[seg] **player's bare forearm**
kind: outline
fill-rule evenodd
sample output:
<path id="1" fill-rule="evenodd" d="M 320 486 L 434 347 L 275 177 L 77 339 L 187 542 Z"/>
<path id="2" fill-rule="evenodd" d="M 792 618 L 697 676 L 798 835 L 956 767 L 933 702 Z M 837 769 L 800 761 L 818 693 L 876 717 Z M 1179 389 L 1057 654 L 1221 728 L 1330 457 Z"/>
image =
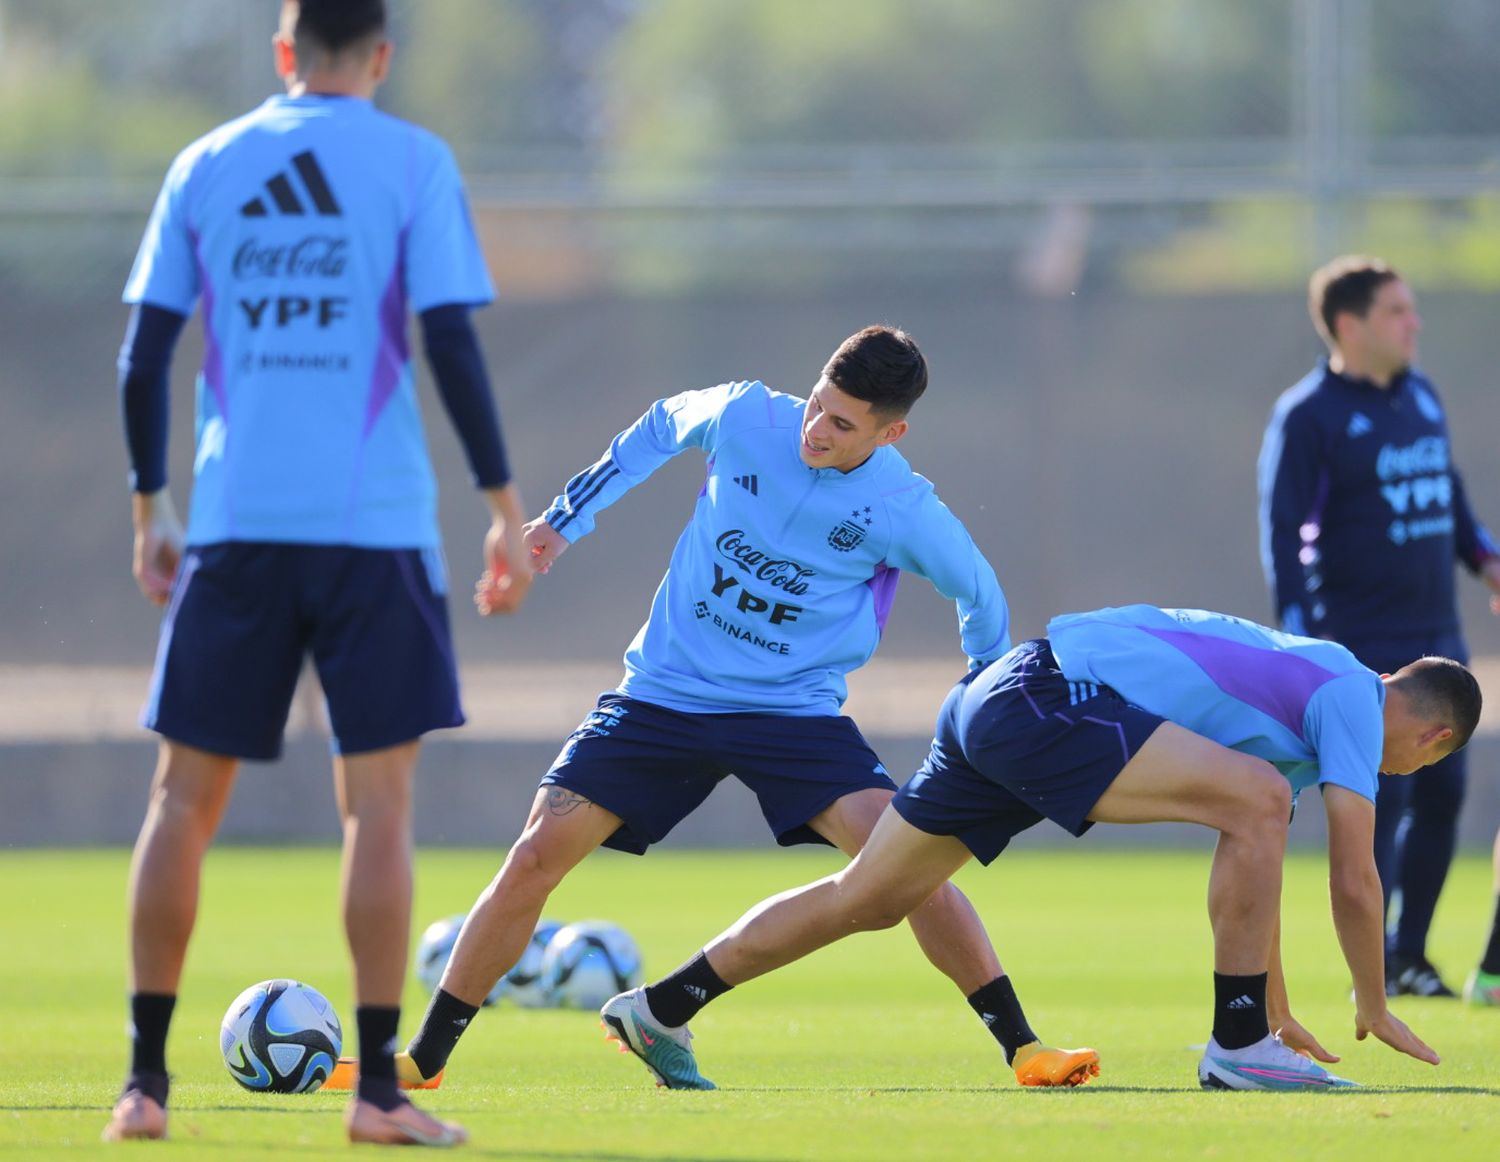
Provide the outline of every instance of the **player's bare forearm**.
<path id="1" fill-rule="evenodd" d="M 1380 882 L 1373 860 L 1373 802 L 1338 786 L 1327 786 L 1324 795 L 1329 827 L 1330 889 L 1335 927 L 1354 982 L 1356 1013 L 1356 1038 L 1362 1040 L 1372 1034 L 1395 1050 L 1431 1064 L 1439 1064 L 1439 1056 L 1387 1009 L 1384 982 L 1384 909 Z"/>
<path id="2" fill-rule="evenodd" d="M 1381 887 L 1373 856 L 1374 804 L 1359 794 L 1336 785 L 1326 785 L 1323 791 L 1329 831 L 1329 883 L 1333 917 L 1340 944 L 1353 978 L 1356 1005 L 1362 1022 L 1368 1024 L 1386 1010 L 1384 971 L 1384 911 Z"/>
<path id="3" fill-rule="evenodd" d="M 1269 961 L 1266 999 L 1268 1020 L 1271 1030 L 1276 1032 L 1286 1046 L 1304 1055 L 1326 1063 L 1337 1063 L 1340 1058 L 1323 1047 L 1316 1037 L 1296 1020 L 1291 1013 L 1280 950 L 1280 924 L 1279 916 L 1272 939 Z"/>
<path id="4" fill-rule="evenodd" d="M 154 493 L 132 493 L 133 550 L 132 573 L 143 595 L 155 605 L 162 606 L 167 602 L 176 576 L 182 553 L 184 537 L 169 491 L 163 489 Z"/>
<path id="5" fill-rule="evenodd" d="M 532 584 L 533 572 L 524 542 L 524 503 L 514 481 L 501 487 L 483 490 L 491 515 L 491 525 L 484 538 L 483 555 L 485 567 L 475 588 L 475 604 L 481 615 L 507 614 L 518 610 Z"/>

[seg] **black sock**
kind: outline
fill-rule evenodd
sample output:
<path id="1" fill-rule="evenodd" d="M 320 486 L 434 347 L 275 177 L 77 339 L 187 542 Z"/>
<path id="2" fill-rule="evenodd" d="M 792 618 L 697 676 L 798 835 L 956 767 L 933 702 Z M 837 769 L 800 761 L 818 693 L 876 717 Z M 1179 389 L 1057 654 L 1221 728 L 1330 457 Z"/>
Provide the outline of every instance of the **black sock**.
<path id="1" fill-rule="evenodd" d="M 1495 914 L 1492 920 L 1492 925 L 1486 950 L 1479 966 L 1481 971 L 1488 974 L 1500 974 L 1500 894 L 1496 894 L 1495 903 Z"/>
<path id="2" fill-rule="evenodd" d="M 359 1048 L 359 1072 L 356 1096 L 373 1103 L 380 1109 L 388 1111 L 400 1104 L 394 1058 L 397 1044 L 400 1010 L 398 1006 L 360 1005 L 355 1009 Z"/>
<path id="3" fill-rule="evenodd" d="M 165 1110 L 169 1091 L 169 1077 L 165 1072 L 145 1071 L 132 1071 L 127 1078 L 121 1093 L 121 1097 L 131 1092 L 139 1092 L 151 1098 Z"/>
<path id="4" fill-rule="evenodd" d="M 645 989 L 646 1001 L 653 1016 L 664 1026 L 677 1027 L 686 1024 L 707 1004 L 733 987 L 722 980 L 708 963 L 705 952 L 700 951 L 694 958 L 667 977 Z"/>
<path id="5" fill-rule="evenodd" d="M 423 1077 L 430 1079 L 445 1067 L 454 1048 L 480 1008 L 466 1003 L 439 987 L 435 992 L 418 1031 L 408 1047 L 408 1052 Z"/>
<path id="6" fill-rule="evenodd" d="M 966 999 L 1002 1047 L 1009 1065 L 1019 1048 L 1038 1039 L 1028 1023 L 1009 977 L 1002 975 L 979 989 Z"/>
<path id="7" fill-rule="evenodd" d="M 1251 1045 L 1267 1036 L 1269 1032 L 1266 1005 L 1267 974 L 1243 975 L 1227 975 L 1214 972 L 1215 1006 L 1213 1040 L 1223 1049 L 1239 1049 Z"/>
<path id="8" fill-rule="evenodd" d="M 131 1020 L 131 1074 L 166 1074 L 165 1046 L 176 999 L 175 994 L 134 993 L 130 998 Z"/>

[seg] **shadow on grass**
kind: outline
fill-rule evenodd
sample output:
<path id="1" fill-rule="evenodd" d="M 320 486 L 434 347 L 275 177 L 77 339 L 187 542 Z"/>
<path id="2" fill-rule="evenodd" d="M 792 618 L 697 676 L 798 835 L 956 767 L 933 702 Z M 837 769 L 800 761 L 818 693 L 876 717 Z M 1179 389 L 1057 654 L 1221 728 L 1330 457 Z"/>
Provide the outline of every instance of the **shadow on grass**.
<path id="1" fill-rule="evenodd" d="M 985 1095 L 1022 1100 L 1043 1100 L 1059 1098 L 1063 1095 L 1116 1094 L 1168 1094 L 1250 1092 L 1288 1092 L 1284 1091 L 1205 1091 L 1195 1086 L 1139 1086 L 1092 1083 L 1077 1087 L 1040 1087 L 1017 1089 L 980 1086 L 959 1087 L 938 1085 L 870 1087 L 863 1086 L 749 1087 L 722 1088 L 719 1093 L 773 1094 L 862 1093 L 870 1095 L 895 1094 L 962 1094 Z M 1308 1091 L 1338 1095 L 1342 1097 L 1387 1096 L 1394 1094 L 1438 1094 L 1488 1096 L 1500 1096 L 1500 1087 L 1448 1085 L 1441 1086 L 1391 1085 Z"/>

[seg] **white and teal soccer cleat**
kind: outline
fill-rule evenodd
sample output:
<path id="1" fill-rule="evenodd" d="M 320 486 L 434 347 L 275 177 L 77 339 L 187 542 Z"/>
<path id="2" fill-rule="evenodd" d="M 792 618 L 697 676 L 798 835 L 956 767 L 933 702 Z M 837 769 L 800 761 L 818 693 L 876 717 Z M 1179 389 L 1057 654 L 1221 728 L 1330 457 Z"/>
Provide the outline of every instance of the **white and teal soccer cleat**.
<path id="1" fill-rule="evenodd" d="M 651 1014 L 643 988 L 635 988 L 611 998 L 600 1010 L 601 1023 L 606 1032 L 606 1039 L 618 1042 L 621 1052 L 631 1052 L 641 1059 L 656 1080 L 657 1085 L 673 1089 L 713 1090 L 717 1086 L 699 1073 L 691 1045 L 692 1036 L 686 1026 L 672 1028 L 660 1025 Z"/>
<path id="2" fill-rule="evenodd" d="M 1227 1051 L 1210 1038 L 1198 1069 L 1199 1082 L 1203 1089 L 1296 1091 L 1356 1088 L 1358 1083 L 1333 1075 L 1320 1065 L 1286 1047 L 1274 1032 L 1251 1046 Z"/>
<path id="3" fill-rule="evenodd" d="M 1486 973 L 1477 968 L 1468 978 L 1464 987 L 1463 998 L 1468 1004 L 1483 1007 L 1500 1007 L 1500 974 Z"/>

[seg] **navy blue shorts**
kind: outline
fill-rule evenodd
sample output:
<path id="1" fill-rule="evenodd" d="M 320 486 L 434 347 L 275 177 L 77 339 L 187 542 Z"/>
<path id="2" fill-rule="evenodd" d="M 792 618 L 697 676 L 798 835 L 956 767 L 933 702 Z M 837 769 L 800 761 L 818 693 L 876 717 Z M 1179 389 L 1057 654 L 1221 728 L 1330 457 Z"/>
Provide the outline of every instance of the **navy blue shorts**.
<path id="1" fill-rule="evenodd" d="M 959 838 L 983 864 L 991 863 L 1016 835 L 1046 818 L 1078 837 L 1092 825 L 1087 816 L 1103 793 L 1164 719 L 1126 701 L 1109 687 L 1070 681 L 1061 674 L 1046 639 L 1024 642 L 991 665 L 964 678 L 949 694 L 940 711 L 931 752 L 918 773 L 898 792 L 893 805 L 905 820 L 922 831 Z"/>
<path id="2" fill-rule="evenodd" d="M 680 712 L 612 692 L 601 695 L 595 708 L 569 738 L 540 784 L 566 788 L 620 817 L 623 823 L 603 846 L 641 855 L 696 809 L 725 777 L 735 777 L 757 796 L 763 816 L 780 845 L 828 842 L 805 824 L 843 796 L 869 788 L 896 789 L 877 757 L 850 717 Z"/>
<path id="3" fill-rule="evenodd" d="M 142 724 L 168 738 L 216 754 L 267 761 L 280 755 L 286 719 L 304 658 L 310 651 L 325 695 L 337 753 L 362 753 L 408 742 L 432 730 L 464 723 L 448 623 L 441 557 L 434 551 L 232 541 L 190 548 L 184 556 L 161 629 L 155 670 Z"/>

